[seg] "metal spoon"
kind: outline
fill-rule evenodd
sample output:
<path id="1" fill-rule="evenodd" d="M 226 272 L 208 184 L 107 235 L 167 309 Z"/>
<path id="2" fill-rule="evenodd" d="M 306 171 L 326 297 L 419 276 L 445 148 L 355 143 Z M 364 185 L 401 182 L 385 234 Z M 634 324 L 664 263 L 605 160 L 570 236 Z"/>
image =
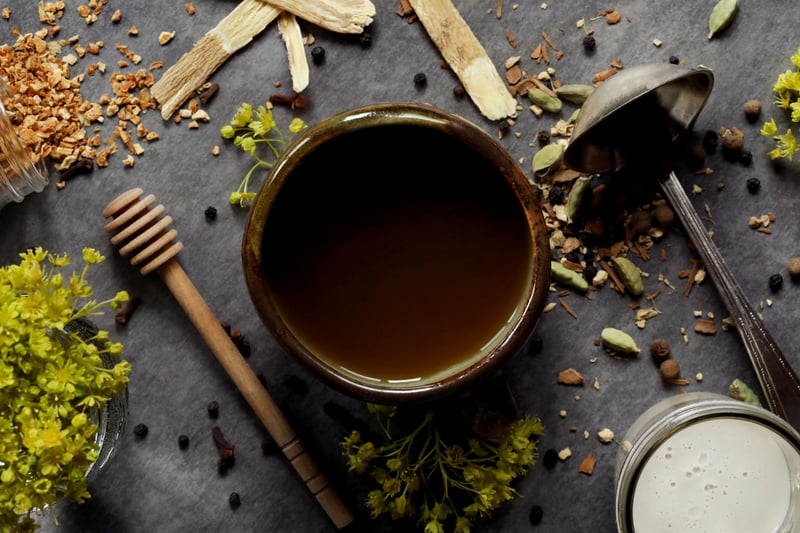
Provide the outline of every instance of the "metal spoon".
<path id="1" fill-rule="evenodd" d="M 576 170 L 588 173 L 612 172 L 627 167 L 657 175 L 663 191 L 693 242 L 730 315 L 736 326 L 756 373 L 769 409 L 796 427 L 800 429 L 800 381 L 731 273 L 718 249 L 713 243 L 672 168 L 672 144 L 679 136 L 691 128 L 710 95 L 714 80 L 713 73 L 705 68 L 690 69 L 666 64 L 647 64 L 625 69 L 602 84 L 585 102 L 575 124 L 571 141 L 565 153 L 566 164 Z"/>

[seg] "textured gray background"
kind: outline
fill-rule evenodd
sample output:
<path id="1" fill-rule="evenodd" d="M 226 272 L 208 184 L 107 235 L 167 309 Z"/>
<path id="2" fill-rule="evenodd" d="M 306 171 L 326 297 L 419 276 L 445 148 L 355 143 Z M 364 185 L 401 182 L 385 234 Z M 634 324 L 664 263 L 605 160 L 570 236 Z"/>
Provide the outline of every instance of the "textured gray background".
<path id="1" fill-rule="evenodd" d="M 291 86 L 284 49 L 274 25 L 227 62 L 213 77 L 221 90 L 207 109 L 213 120 L 197 130 L 163 121 L 157 112 L 146 113 L 143 123 L 162 135 L 129 170 L 115 154 L 109 167 L 72 180 L 63 192 L 52 187 L 0 212 L 0 262 L 9 263 L 25 246 L 38 245 L 79 256 L 82 246 L 95 246 L 109 258 L 91 279 L 101 297 L 124 288 L 144 301 L 127 327 L 115 328 L 110 314 L 98 321 L 124 343 L 133 368 L 130 384 L 130 420 L 118 454 L 92 485 L 93 499 L 83 506 L 64 504 L 55 507 L 61 532 L 172 532 L 331 531 L 333 527 L 283 459 L 260 454 L 264 431 L 159 279 L 142 277 L 114 253 L 103 228 L 102 209 L 116 194 L 140 186 L 166 204 L 185 246 L 179 260 L 219 318 L 241 329 L 252 344 L 251 366 L 268 378 L 270 389 L 366 529 L 402 530 L 409 525 L 371 521 L 362 503 L 369 483 L 350 476 L 336 444 L 344 430 L 323 414 L 322 405 L 332 399 L 366 419 L 362 404 L 325 387 L 279 348 L 253 312 L 241 275 L 240 244 L 247 211 L 227 204 L 227 196 L 249 167 L 249 161 L 217 134 L 241 101 L 263 103 L 281 81 L 284 93 Z M 770 297 L 775 305 L 764 310 L 766 323 L 795 366 L 800 366 L 796 303 L 799 286 L 788 281 L 777 295 L 768 291 L 767 276 L 784 271 L 789 259 L 797 253 L 797 163 L 773 165 L 766 155 L 772 144 L 758 135 L 759 124 L 746 124 L 740 107 L 747 98 L 760 98 L 765 104 L 764 118 L 781 113 L 770 104 L 772 85 L 796 48 L 798 8 L 794 2 L 775 0 L 744 1 L 730 30 L 710 42 L 705 37 L 712 0 L 661 2 L 633 0 L 614 3 L 624 20 L 613 27 L 601 20 L 589 21 L 610 4 L 592 1 L 520 2 L 517 10 L 506 0 L 502 20 L 487 12 L 496 2 L 467 0 L 456 3 L 499 69 L 508 56 L 522 55 L 521 66 L 531 74 L 542 70 L 529 57 L 545 30 L 566 54 L 552 65 L 563 83 L 589 83 L 592 75 L 618 58 L 626 65 L 665 61 L 674 54 L 688 65 L 703 64 L 715 70 L 716 87 L 695 128 L 698 133 L 721 126 L 742 128 L 755 159 L 750 167 L 724 162 L 719 153 L 708 160 L 716 173 L 697 177 L 680 165 L 678 174 L 687 189 L 697 182 L 705 191 L 692 200 L 714 231 L 714 239 L 754 305 Z M 613 473 L 617 444 L 602 445 L 594 434 L 606 426 L 621 436 L 636 416 L 654 402 L 677 391 L 663 384 L 646 354 L 634 361 L 611 359 L 592 343 L 605 325 L 631 330 L 642 346 L 657 336 L 669 339 L 688 378 L 701 371 L 706 379 L 686 389 L 723 392 L 734 377 L 756 385 L 741 344 L 733 331 L 705 338 L 690 332 L 688 346 L 682 345 L 679 328 L 692 329 L 694 309 L 716 314 L 717 324 L 726 311 L 708 280 L 684 298 L 678 272 L 689 266 L 686 238 L 672 231 L 642 268 L 647 271 L 646 292 L 663 291 L 656 303 L 663 315 L 648 322 L 646 330 L 635 330 L 628 299 L 605 287 L 591 302 L 573 295 L 566 298 L 579 317 L 573 320 L 560 307 L 540 319 L 535 335 L 544 339 L 544 350 L 537 356 L 522 354 L 509 364 L 507 374 L 522 410 L 542 418 L 547 428 L 539 449 L 571 447 L 574 456 L 549 472 L 538 463 L 516 486 L 521 497 L 499 509 L 478 531 L 530 531 L 528 516 L 532 504 L 545 510 L 539 531 L 567 533 L 614 530 Z M 469 100 L 453 98 L 454 74 L 440 68 L 440 57 L 419 23 L 409 25 L 395 14 L 396 2 L 379 0 L 369 49 L 356 41 L 304 24 L 328 54 L 323 66 L 312 65 L 307 108 L 298 114 L 309 124 L 358 105 L 395 100 L 428 102 L 463 115 L 496 135 L 497 125 L 483 119 Z M 89 27 L 76 15 L 77 2 L 68 1 L 61 36 L 79 34 L 83 43 L 102 39 L 107 43 L 100 56 L 112 73 L 120 56 L 113 45 L 124 42 L 143 57 L 143 66 L 157 59 L 170 66 L 237 4 L 233 1 L 195 0 L 197 15 L 188 17 L 181 1 L 110 0 L 99 21 Z M 533 135 L 555 123 L 551 115 L 538 119 L 524 109 L 503 144 L 530 175 Z M 206 404 L 212 399 L 221 405 L 218 423 L 236 445 L 237 465 L 224 477 L 217 474 Z M 12 43 L 12 25 L 28 33 L 39 29 L 35 3 L 11 0 L 12 19 L 0 21 L 0 40 Z M 582 390 L 556 385 L 556 374 L 566 367 L 577 367 L 591 382 Z M 778 217 L 770 236 L 749 230 L 747 219 L 771 211 Z M 597 50 L 587 55 L 580 44 L 584 33 L 574 25 L 582 17 L 596 30 Z M 108 90 L 108 74 L 87 79 L 81 92 L 92 100 Z M 578 473 L 578 463 L 589 452 L 599 459 L 593 476 Z M 294 374 L 309 384 L 306 394 L 291 393 L 284 381 Z M 135 439 L 131 428 L 142 421 L 151 428 L 146 440 Z M 761 178 L 761 192 L 751 196 L 744 185 L 747 177 Z M 164 48 L 156 43 L 159 31 L 176 31 L 175 39 Z M 412 82 L 415 72 L 427 73 L 427 87 L 418 90 Z M 241 494 L 242 506 L 232 511 L 227 502 L 231 491 Z M 192 438 L 188 451 L 179 450 L 176 439 L 183 432 Z M 208 223 L 202 212 L 211 204 L 220 210 L 216 220 Z M 661 273 L 680 289 L 673 293 L 656 280 Z M 275 114 L 284 125 L 293 115 L 281 108 Z M 504 31 L 512 30 L 519 46 L 512 50 Z M 398 147 L 397 157 L 414 157 L 410 147 Z M 110 16 L 119 7 L 123 22 L 112 26 Z M 139 27 L 138 38 L 125 34 L 131 24 Z M 661 248 L 667 249 L 668 261 L 657 260 Z M 223 148 L 218 158 L 210 154 L 215 144 Z"/>

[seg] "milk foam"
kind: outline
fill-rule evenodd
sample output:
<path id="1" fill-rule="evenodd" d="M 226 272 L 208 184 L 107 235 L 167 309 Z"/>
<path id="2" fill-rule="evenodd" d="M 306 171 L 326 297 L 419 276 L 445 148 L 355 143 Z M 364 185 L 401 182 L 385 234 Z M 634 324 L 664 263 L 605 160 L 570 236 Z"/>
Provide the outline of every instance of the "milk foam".
<path id="1" fill-rule="evenodd" d="M 788 513 L 791 495 L 791 470 L 796 472 L 800 461 L 798 453 L 776 433 L 757 423 L 735 418 L 715 418 L 690 425 L 666 439 L 644 465 L 634 493 L 632 511 L 634 528 L 637 533 L 673 533 L 694 531 L 708 533 L 755 532 L 778 531 Z"/>

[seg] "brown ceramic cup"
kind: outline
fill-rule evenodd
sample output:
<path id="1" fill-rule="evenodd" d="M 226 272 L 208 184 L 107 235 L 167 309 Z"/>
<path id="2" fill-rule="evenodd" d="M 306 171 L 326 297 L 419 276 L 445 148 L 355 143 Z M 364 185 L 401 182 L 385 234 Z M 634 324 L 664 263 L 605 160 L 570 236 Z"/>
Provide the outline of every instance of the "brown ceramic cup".
<path id="1" fill-rule="evenodd" d="M 256 197 L 244 233 L 242 254 L 245 279 L 254 306 L 273 336 L 292 355 L 338 390 L 368 401 L 388 403 L 432 399 L 461 390 L 491 375 L 527 341 L 542 311 L 548 290 L 550 271 L 549 243 L 540 205 L 528 179 L 501 145 L 481 128 L 459 116 L 427 105 L 391 102 L 341 113 L 307 130 L 279 158 Z"/>

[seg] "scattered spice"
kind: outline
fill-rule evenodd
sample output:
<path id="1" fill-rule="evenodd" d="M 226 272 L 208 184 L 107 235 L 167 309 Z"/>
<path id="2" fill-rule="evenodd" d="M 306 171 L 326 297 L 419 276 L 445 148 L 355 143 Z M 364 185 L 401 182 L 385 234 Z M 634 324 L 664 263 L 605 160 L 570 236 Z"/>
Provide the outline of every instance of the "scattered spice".
<path id="1" fill-rule="evenodd" d="M 625 356 L 634 356 L 641 351 L 632 337 L 623 331 L 615 328 L 607 327 L 602 330 L 601 335 L 601 342 L 605 348 L 615 354 Z"/>
<path id="2" fill-rule="evenodd" d="M 669 342 L 665 339 L 659 339 L 661 338 L 652 340 L 650 347 L 652 357 L 657 361 L 660 361 L 669 358 L 671 353 L 671 348 Z"/>
<path id="3" fill-rule="evenodd" d="M 773 292 L 778 292 L 783 284 L 783 277 L 780 273 L 776 273 L 769 276 L 768 283 L 769 288 Z"/>
<path id="4" fill-rule="evenodd" d="M 579 472 L 587 475 L 591 475 L 593 474 L 597 459 L 594 455 L 590 453 L 585 457 L 580 464 L 579 468 Z"/>
<path id="5" fill-rule="evenodd" d="M 59 181 L 67 181 L 76 176 L 90 173 L 94 168 L 94 163 L 92 159 L 88 158 L 82 158 L 78 160 L 68 168 L 59 174 Z"/>
<path id="6" fill-rule="evenodd" d="M 738 0 L 719 0 L 712 10 L 708 20 L 708 29 L 709 27 L 708 39 L 711 39 L 720 32 L 726 29 L 732 22 L 735 17 L 738 10 Z"/>
<path id="7" fill-rule="evenodd" d="M 717 332 L 715 324 L 713 320 L 700 318 L 695 321 L 694 331 L 701 334 L 708 335 L 713 335 Z"/>
<path id="8" fill-rule="evenodd" d="M 203 106 L 207 105 L 217 93 L 219 89 L 219 84 L 214 82 L 210 83 L 204 84 L 200 91 L 198 95 L 200 102 Z"/>
<path id="9" fill-rule="evenodd" d="M 750 99 L 745 102 L 743 106 L 743 110 L 745 117 L 748 121 L 752 123 L 758 120 L 761 114 L 762 109 L 762 105 L 760 101 L 756 99 Z"/>
<path id="10" fill-rule="evenodd" d="M 181 434 L 178 438 L 178 444 L 180 449 L 187 449 L 189 445 L 190 441 L 189 437 L 185 434 Z"/>
<path id="11" fill-rule="evenodd" d="M 241 499 L 239 493 L 235 492 L 232 492 L 229 497 L 229 503 L 232 508 L 238 508 L 241 504 Z"/>
<path id="12" fill-rule="evenodd" d="M 746 384 L 744 382 L 737 378 L 729 385 L 729 396 L 734 399 L 742 401 L 746 403 L 760 407 L 762 406 L 757 394 Z"/>
<path id="13" fill-rule="evenodd" d="M 680 378 L 680 367 L 678 363 L 673 359 L 666 359 L 660 363 L 659 368 L 659 372 L 661 376 L 664 381 L 670 383 Z"/>
<path id="14" fill-rule="evenodd" d="M 116 313 L 114 319 L 116 324 L 121 325 L 125 325 L 129 320 L 141 303 L 141 298 L 135 295 L 130 297 L 128 301 L 120 311 Z"/>
<path id="15" fill-rule="evenodd" d="M 267 456 L 272 456 L 277 454 L 280 452 L 280 448 L 274 439 L 269 437 L 261 440 L 261 445 L 262 455 Z"/>
<path id="16" fill-rule="evenodd" d="M 529 514 L 529 520 L 532 526 L 538 526 L 541 522 L 543 518 L 543 511 L 542 507 L 537 505 L 533 505 Z"/>
<path id="17" fill-rule="evenodd" d="M 205 209 L 204 213 L 205 217 L 209 220 L 212 220 L 216 219 L 217 215 L 217 209 L 213 206 L 209 206 Z"/>
<path id="18" fill-rule="evenodd" d="M 312 48 L 311 52 L 312 62 L 316 65 L 321 65 L 324 61 L 326 52 L 324 47 L 318 45 Z"/>
<path id="19" fill-rule="evenodd" d="M 760 187 L 760 181 L 757 177 L 752 177 L 747 180 L 746 185 L 748 190 L 751 194 L 755 194 L 759 191 Z"/>
<path id="20" fill-rule="evenodd" d="M 147 425 L 143 423 L 139 423 L 134 427 L 133 431 L 135 436 L 141 438 L 145 437 L 148 433 L 149 429 Z"/>
<path id="21" fill-rule="evenodd" d="M 588 52 L 594 51 L 596 47 L 596 38 L 592 35 L 586 35 L 582 41 L 583 48 Z"/>
<path id="22" fill-rule="evenodd" d="M 554 449 L 550 448 L 545 451 L 542 458 L 542 463 L 546 470 L 550 470 L 554 468 L 559 460 L 559 456 L 558 452 Z"/>
<path id="23" fill-rule="evenodd" d="M 584 385 L 585 381 L 584 376 L 580 372 L 573 368 L 569 368 L 560 372 L 559 372 L 557 381 L 559 384 L 580 386 Z"/>
<path id="24" fill-rule="evenodd" d="M 597 435 L 600 442 L 606 444 L 613 442 L 615 435 L 612 430 L 608 428 L 603 428 L 605 429 L 600 430 Z"/>
<path id="25" fill-rule="evenodd" d="M 788 271 L 791 277 L 795 278 L 800 276 L 800 257 L 793 257 L 789 262 L 788 267 Z"/>
<path id="26" fill-rule="evenodd" d="M 219 406 L 218 402 L 214 401 L 210 401 L 207 405 L 207 411 L 210 418 L 214 419 L 218 418 L 219 414 Z"/>
<path id="27" fill-rule="evenodd" d="M 421 72 L 414 74 L 413 81 L 415 86 L 420 87 L 424 87 L 427 83 L 427 78 L 425 73 Z"/>
<path id="28" fill-rule="evenodd" d="M 227 441 L 221 429 L 216 425 L 212 427 L 212 439 L 218 451 L 220 458 L 218 465 L 220 469 L 227 469 L 233 467 L 235 460 L 234 445 Z"/>

